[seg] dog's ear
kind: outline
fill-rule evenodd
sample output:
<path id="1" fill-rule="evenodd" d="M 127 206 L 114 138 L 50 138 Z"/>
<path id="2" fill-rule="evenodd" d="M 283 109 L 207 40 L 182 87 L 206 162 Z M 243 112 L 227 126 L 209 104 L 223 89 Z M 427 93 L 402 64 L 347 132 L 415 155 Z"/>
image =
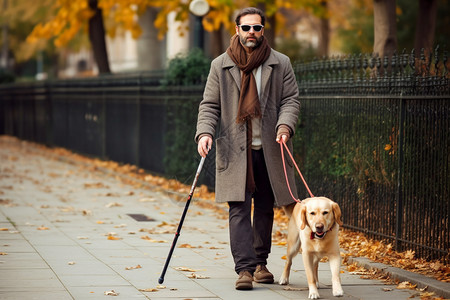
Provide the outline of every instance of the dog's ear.
<path id="1" fill-rule="evenodd" d="M 300 212 L 300 228 L 301 230 L 305 229 L 307 223 L 306 216 L 306 206 L 304 205 L 302 205 Z"/>
<path id="2" fill-rule="evenodd" d="M 341 212 L 340 208 L 338 204 L 334 202 L 332 205 L 333 212 L 334 214 L 335 220 L 341 227 L 343 224 L 343 223 L 341 219 Z"/>

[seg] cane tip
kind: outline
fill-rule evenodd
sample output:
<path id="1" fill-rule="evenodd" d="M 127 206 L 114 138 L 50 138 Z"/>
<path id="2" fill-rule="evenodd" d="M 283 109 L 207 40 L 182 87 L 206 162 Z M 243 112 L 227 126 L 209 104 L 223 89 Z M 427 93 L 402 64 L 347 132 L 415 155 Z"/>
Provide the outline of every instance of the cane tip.
<path id="1" fill-rule="evenodd" d="M 164 282 L 164 278 L 162 277 L 160 277 L 158 281 L 159 284 L 162 284 Z"/>

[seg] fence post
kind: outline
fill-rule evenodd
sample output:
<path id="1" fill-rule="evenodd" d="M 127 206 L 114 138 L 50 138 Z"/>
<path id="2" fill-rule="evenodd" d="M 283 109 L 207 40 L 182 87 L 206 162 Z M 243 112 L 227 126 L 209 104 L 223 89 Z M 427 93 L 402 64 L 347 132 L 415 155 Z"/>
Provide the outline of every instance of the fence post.
<path id="1" fill-rule="evenodd" d="M 402 228 L 403 220 L 403 175 L 404 167 L 403 163 L 404 157 L 404 131 L 405 111 L 406 101 L 403 97 L 400 99 L 399 116 L 399 123 L 398 158 L 398 176 L 397 191 L 396 208 L 397 206 L 396 215 L 396 226 L 395 243 L 395 247 L 397 251 L 401 251 Z"/>

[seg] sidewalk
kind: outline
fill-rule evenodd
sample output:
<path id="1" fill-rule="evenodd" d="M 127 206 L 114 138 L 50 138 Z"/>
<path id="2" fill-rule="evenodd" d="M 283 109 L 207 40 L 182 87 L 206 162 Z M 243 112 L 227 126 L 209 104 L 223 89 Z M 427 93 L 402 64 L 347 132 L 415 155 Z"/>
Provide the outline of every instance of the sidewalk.
<path id="1" fill-rule="evenodd" d="M 205 208 L 192 201 L 162 287 L 157 284 L 171 245 L 184 205 L 162 191 L 152 190 L 141 184 L 132 185 L 123 183 L 117 175 L 89 168 L 82 164 L 59 159 L 55 155 L 34 147 L 30 144 L 0 137 L 0 299 L 107 299 L 116 293 L 119 299 L 308 299 L 308 293 L 306 279 L 300 255 L 294 259 L 289 288 L 276 284 L 284 266 L 285 246 L 273 246 L 268 265 L 277 280 L 275 284 L 254 284 L 253 291 L 238 291 L 233 288 L 237 277 L 229 248 L 227 222 L 224 214 Z M 416 290 L 396 289 L 396 285 L 385 285 L 382 281 L 362 279 L 357 275 L 350 274 L 343 265 L 341 277 L 345 294 L 341 299 L 408 299 L 419 294 Z M 324 263 L 320 265 L 319 278 L 321 282 L 320 294 L 323 299 L 332 299 L 329 265 Z"/>

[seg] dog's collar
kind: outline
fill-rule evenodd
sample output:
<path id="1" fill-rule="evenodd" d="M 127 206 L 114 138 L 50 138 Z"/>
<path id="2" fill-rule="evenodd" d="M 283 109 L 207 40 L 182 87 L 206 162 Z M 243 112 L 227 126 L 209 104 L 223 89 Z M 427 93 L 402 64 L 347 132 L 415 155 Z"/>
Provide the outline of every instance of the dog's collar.
<path id="1" fill-rule="evenodd" d="M 319 235 L 315 232 L 311 230 L 310 239 L 312 240 L 316 238 L 319 239 L 323 239 L 330 230 L 331 232 L 334 227 L 335 223 L 333 223 L 333 224 L 330 228 L 330 229 L 324 232 L 323 235 Z"/>

